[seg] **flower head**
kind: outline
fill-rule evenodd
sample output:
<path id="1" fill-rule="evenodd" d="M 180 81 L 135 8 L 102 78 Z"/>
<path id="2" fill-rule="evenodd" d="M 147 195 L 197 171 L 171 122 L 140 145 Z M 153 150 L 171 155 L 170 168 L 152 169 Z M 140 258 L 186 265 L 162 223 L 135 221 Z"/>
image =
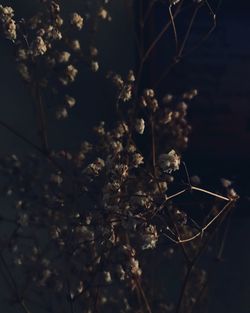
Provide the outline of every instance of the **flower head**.
<path id="1" fill-rule="evenodd" d="M 158 161 L 159 167 L 165 172 L 170 173 L 179 169 L 180 163 L 180 156 L 174 151 L 176 150 L 171 150 L 169 153 L 160 155 Z"/>

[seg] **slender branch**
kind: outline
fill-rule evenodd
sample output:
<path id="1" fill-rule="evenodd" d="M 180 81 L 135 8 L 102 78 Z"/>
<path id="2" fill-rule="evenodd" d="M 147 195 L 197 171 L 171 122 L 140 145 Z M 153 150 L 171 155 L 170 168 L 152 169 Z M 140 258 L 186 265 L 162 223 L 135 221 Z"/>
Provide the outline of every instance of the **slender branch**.
<path id="1" fill-rule="evenodd" d="M 147 50 L 144 55 L 143 60 L 142 58 L 142 63 L 145 63 L 151 53 L 155 47 L 164 35 L 168 30 L 171 25 L 172 25 L 172 20 L 168 21 L 161 31 L 157 36 L 153 42 Z M 173 13 L 173 18 L 177 18 L 175 17 L 179 14 L 184 1 L 182 0 L 179 4 L 174 14 Z"/>
<path id="2" fill-rule="evenodd" d="M 141 285 L 140 281 L 136 278 L 136 284 L 140 293 L 145 304 L 146 308 L 148 312 L 148 313 L 152 313 L 152 310 L 149 303 L 145 293 Z"/>
<path id="3" fill-rule="evenodd" d="M 218 220 L 221 215 L 227 211 L 234 202 L 235 201 L 229 201 L 218 214 L 212 219 L 203 227 L 202 227 L 200 231 L 194 235 L 188 238 L 184 239 L 181 239 L 179 236 L 178 240 L 171 238 L 171 241 L 175 242 L 177 244 L 181 244 L 190 242 L 197 238 L 201 236 L 202 237 L 205 231 L 213 224 Z M 169 236 L 163 233 L 163 235 L 169 238 Z"/>
<path id="4" fill-rule="evenodd" d="M 187 272 L 185 276 L 184 281 L 182 285 L 180 294 L 178 302 L 176 308 L 176 313 L 180 313 L 181 312 L 181 308 L 186 289 L 187 286 L 194 267 L 194 263 L 193 263 L 187 266 Z"/>
<path id="5" fill-rule="evenodd" d="M 0 120 L 0 125 L 9 131 L 17 137 L 29 145 L 34 149 L 36 150 L 40 153 L 44 155 L 44 150 L 39 147 L 39 146 L 35 144 L 26 137 L 19 132 L 11 126 L 4 122 L 5 121 Z"/>
<path id="6" fill-rule="evenodd" d="M 37 83 L 36 85 L 36 94 L 37 110 L 37 114 L 39 126 L 39 132 L 41 139 L 42 147 L 44 151 L 49 151 L 48 140 L 47 130 L 45 113 L 44 106 L 42 102 L 42 97 L 39 85 Z"/>
<path id="7" fill-rule="evenodd" d="M 191 189 L 194 190 L 202 192 L 218 198 L 226 201 L 230 201 L 232 200 L 228 198 L 215 193 L 209 191 L 204 189 L 193 186 L 191 186 Z"/>
<path id="8" fill-rule="evenodd" d="M 170 18 L 172 25 L 174 34 L 176 49 L 176 53 L 178 49 L 178 39 L 176 27 L 175 25 L 174 18 L 172 11 L 172 5 L 169 6 L 169 12 Z"/>
<path id="9" fill-rule="evenodd" d="M 150 119 L 151 131 L 151 137 L 152 153 L 152 161 L 154 176 L 156 176 L 156 153 L 155 136 L 155 130 L 154 123 L 152 115 Z"/>
<path id="10" fill-rule="evenodd" d="M 179 59 L 181 57 L 183 50 L 190 35 L 191 30 L 195 20 L 197 14 L 200 8 L 200 6 L 196 7 L 192 16 L 187 30 L 183 41 L 182 40 L 182 44 L 179 50 L 177 57 Z"/>

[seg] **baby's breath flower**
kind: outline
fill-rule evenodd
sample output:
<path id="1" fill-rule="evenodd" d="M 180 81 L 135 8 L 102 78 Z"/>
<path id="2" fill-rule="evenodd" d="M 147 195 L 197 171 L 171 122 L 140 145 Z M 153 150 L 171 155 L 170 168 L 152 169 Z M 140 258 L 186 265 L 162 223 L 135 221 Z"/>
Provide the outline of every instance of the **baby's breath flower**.
<path id="1" fill-rule="evenodd" d="M 14 15 L 14 10 L 10 7 L 3 7 L 1 4 L 0 7 L 0 22 L 2 25 L 3 31 L 6 38 L 14 41 L 15 40 L 17 36 L 16 31 L 16 24 L 14 20 L 12 18 Z"/>
<path id="2" fill-rule="evenodd" d="M 190 92 L 186 92 L 182 95 L 183 99 L 191 100 L 192 99 L 196 96 L 197 96 L 198 92 L 197 89 L 193 89 L 193 90 L 188 91 Z"/>
<path id="3" fill-rule="evenodd" d="M 172 150 L 167 154 L 161 154 L 158 159 L 159 167 L 165 172 L 170 173 L 179 169 L 180 163 L 180 156 L 178 156 L 174 150 Z"/>
<path id="4" fill-rule="evenodd" d="M 20 74 L 25 81 L 30 82 L 31 78 L 27 65 L 23 63 L 20 63 L 18 66 L 18 70 Z"/>
<path id="5" fill-rule="evenodd" d="M 237 199 L 239 197 L 236 191 L 234 190 L 236 189 L 230 188 L 229 187 L 228 193 L 227 193 L 229 198 L 232 199 Z"/>
<path id="6" fill-rule="evenodd" d="M 129 101 L 130 99 L 131 101 L 132 95 L 132 87 L 129 83 L 128 85 L 123 86 L 122 91 L 121 89 L 120 99 L 125 102 Z"/>
<path id="7" fill-rule="evenodd" d="M 61 185 L 63 181 L 63 179 L 61 175 L 62 174 L 51 174 L 50 179 L 50 181 L 58 185 Z"/>
<path id="8" fill-rule="evenodd" d="M 115 137 L 117 138 L 121 138 L 126 134 L 130 131 L 129 130 L 128 125 L 124 122 L 119 122 L 115 131 Z"/>
<path id="9" fill-rule="evenodd" d="M 168 110 L 164 110 L 163 115 L 160 119 L 160 123 L 165 124 L 166 124 L 170 123 L 173 119 L 173 115 L 174 115 L 172 111 Z"/>
<path id="10" fill-rule="evenodd" d="M 112 280 L 110 272 L 106 271 L 103 272 L 105 282 L 110 283 L 112 282 Z"/>
<path id="11" fill-rule="evenodd" d="M 98 176 L 105 166 L 105 163 L 103 159 L 99 158 L 97 158 L 96 161 L 88 165 L 84 172 L 89 175 L 93 175 Z"/>
<path id="12" fill-rule="evenodd" d="M 140 166 L 139 165 L 143 164 L 144 163 L 144 159 L 142 155 L 139 153 L 135 153 L 133 156 L 132 162 L 134 167 L 136 168 Z"/>
<path id="13" fill-rule="evenodd" d="M 75 79 L 78 72 L 78 71 L 74 66 L 70 64 L 70 65 L 67 66 L 65 70 L 65 76 L 59 78 L 60 82 L 64 85 L 68 85 L 70 83 L 74 82 Z"/>
<path id="14" fill-rule="evenodd" d="M 41 14 L 39 13 L 35 15 L 29 19 L 28 24 L 29 22 L 29 27 L 33 30 L 37 29 L 38 27 L 42 22 L 41 18 Z"/>
<path id="15" fill-rule="evenodd" d="M 71 18 L 70 23 L 79 30 L 81 30 L 83 26 L 84 22 L 83 18 L 77 13 L 75 12 L 71 14 Z"/>
<path id="16" fill-rule="evenodd" d="M 135 129 L 139 134 L 143 134 L 144 132 L 145 127 L 145 123 L 144 119 L 140 118 L 141 119 L 136 119 L 135 125 Z"/>
<path id="17" fill-rule="evenodd" d="M 98 49 L 96 47 L 92 46 L 90 48 L 90 54 L 92 57 L 96 57 L 98 54 Z"/>
<path id="18" fill-rule="evenodd" d="M 224 178 L 221 178 L 221 182 L 223 187 L 227 188 L 231 186 L 232 185 L 232 181 L 229 180 Z"/>
<path id="19" fill-rule="evenodd" d="M 72 65 L 68 65 L 66 69 L 66 74 L 71 82 L 73 82 L 75 79 L 78 72 L 78 70 Z"/>
<path id="20" fill-rule="evenodd" d="M 153 89 L 147 89 L 145 90 L 144 91 L 144 96 L 152 98 L 155 96 L 155 93 Z"/>
<path id="21" fill-rule="evenodd" d="M 121 142 L 117 140 L 112 140 L 110 143 L 111 148 L 112 148 L 114 153 L 116 154 L 120 153 L 123 149 L 123 147 L 122 142 Z"/>
<path id="22" fill-rule="evenodd" d="M 58 26 L 58 28 L 62 26 L 64 21 L 63 20 L 58 14 L 55 19 L 55 24 L 57 28 Z"/>
<path id="23" fill-rule="evenodd" d="M 54 40 L 61 40 L 62 38 L 62 34 L 56 27 L 52 26 L 50 26 L 46 33 L 48 37 L 53 39 Z"/>
<path id="24" fill-rule="evenodd" d="M 93 72 L 97 72 L 99 70 L 99 66 L 98 62 L 94 61 L 92 61 L 91 64 L 91 69 Z"/>
<path id="25" fill-rule="evenodd" d="M 139 266 L 139 261 L 137 260 L 133 257 L 130 260 L 130 265 L 131 273 L 136 276 L 141 276 L 142 272 Z"/>
<path id="26" fill-rule="evenodd" d="M 76 226 L 75 231 L 75 235 L 76 233 L 77 237 L 86 241 L 90 241 L 94 239 L 94 234 L 89 228 L 89 227 L 83 225 L 81 226 Z"/>
<path id="27" fill-rule="evenodd" d="M 109 16 L 108 11 L 102 7 L 103 8 L 100 8 L 98 15 L 103 19 L 107 19 Z"/>
<path id="28" fill-rule="evenodd" d="M 76 102 L 75 98 L 72 97 L 68 95 L 65 95 L 65 100 L 69 107 L 71 108 L 75 106 Z"/>
<path id="29" fill-rule="evenodd" d="M 17 53 L 17 57 L 18 61 L 23 61 L 27 60 L 28 56 L 28 51 L 24 49 L 20 48 L 21 49 L 18 49 Z"/>
<path id="30" fill-rule="evenodd" d="M 123 85 L 124 87 L 124 82 L 120 75 L 116 74 L 112 77 L 112 79 L 113 83 L 120 89 L 122 89 Z"/>
<path id="31" fill-rule="evenodd" d="M 162 101 L 165 105 L 166 104 L 170 103 L 173 99 L 174 98 L 173 95 L 169 94 L 167 94 L 163 97 Z"/>
<path id="32" fill-rule="evenodd" d="M 133 82 L 135 81 L 135 76 L 133 71 L 131 69 L 128 74 L 128 82 L 132 83 Z"/>
<path id="33" fill-rule="evenodd" d="M 15 40 L 17 36 L 16 31 L 16 24 L 14 20 L 12 19 L 8 19 L 5 24 L 4 26 L 5 34 L 6 38 L 14 41 Z"/>
<path id="34" fill-rule="evenodd" d="M 94 128 L 95 133 L 97 133 L 99 135 L 104 135 L 105 133 L 105 122 L 103 121 L 101 121 L 99 125 L 95 127 Z"/>
<path id="35" fill-rule="evenodd" d="M 148 106 L 154 113 L 158 108 L 159 107 L 157 99 L 153 99 L 149 101 L 148 102 Z"/>
<path id="36" fill-rule="evenodd" d="M 122 265 L 118 264 L 120 265 L 117 265 L 116 271 L 118 276 L 121 281 L 125 280 L 125 277 L 126 273 L 123 268 Z"/>
<path id="37" fill-rule="evenodd" d="M 66 108 L 65 107 L 61 107 L 57 109 L 56 114 L 56 118 L 59 120 L 64 119 L 68 117 L 68 112 Z"/>
<path id="38" fill-rule="evenodd" d="M 59 63 L 67 63 L 69 60 L 71 55 L 70 53 L 66 51 L 61 51 L 63 52 L 60 52 L 57 59 Z"/>
<path id="39" fill-rule="evenodd" d="M 1 4 L 0 7 L 0 14 L 6 15 L 5 16 L 10 18 L 14 16 L 14 12 L 13 8 L 9 7 L 5 6 L 7 7 L 3 7 Z"/>
<path id="40" fill-rule="evenodd" d="M 130 153 L 134 153 L 136 150 L 136 146 L 133 144 L 129 144 L 128 148 L 128 152 Z"/>
<path id="41" fill-rule="evenodd" d="M 188 107 L 187 104 L 183 101 L 177 104 L 177 109 L 181 111 L 186 112 Z"/>
<path id="42" fill-rule="evenodd" d="M 19 215 L 18 222 L 21 226 L 26 227 L 24 226 L 28 226 L 29 221 L 29 217 L 27 213 L 20 213 Z"/>
<path id="43" fill-rule="evenodd" d="M 157 231 L 156 226 L 152 225 L 148 225 L 145 230 L 145 234 L 144 232 L 143 237 L 144 243 L 142 247 L 143 250 L 150 249 L 154 249 L 156 246 L 158 239 L 158 235 Z"/>
<path id="44" fill-rule="evenodd" d="M 37 56 L 45 54 L 47 50 L 47 46 L 45 42 L 41 36 L 37 36 L 35 40 L 32 45 L 32 54 L 35 56 Z"/>
<path id="45" fill-rule="evenodd" d="M 75 39 L 73 40 L 71 40 L 69 44 L 70 48 L 74 51 L 76 52 L 81 50 L 81 46 L 79 40 Z"/>

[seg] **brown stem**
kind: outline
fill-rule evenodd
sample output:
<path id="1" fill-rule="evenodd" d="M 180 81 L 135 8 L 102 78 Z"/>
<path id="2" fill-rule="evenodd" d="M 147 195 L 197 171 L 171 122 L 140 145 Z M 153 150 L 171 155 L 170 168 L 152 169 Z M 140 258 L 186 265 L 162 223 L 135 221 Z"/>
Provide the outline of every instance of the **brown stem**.
<path id="1" fill-rule="evenodd" d="M 39 134 L 41 138 L 42 148 L 45 152 L 48 152 L 49 151 L 48 140 L 47 129 L 46 120 L 46 116 L 45 112 L 44 105 L 42 102 L 42 97 L 39 85 L 37 84 L 36 83 L 35 92 L 37 104 L 37 116 L 39 128 Z"/>
<path id="2" fill-rule="evenodd" d="M 171 25 L 172 25 L 172 20 L 168 21 L 161 31 L 157 36 L 153 42 L 147 50 L 144 55 L 143 60 L 142 58 L 142 63 L 145 63 L 151 53 L 155 47 L 164 35 L 168 30 Z M 179 14 L 184 1 L 182 0 L 179 4 L 175 12 L 172 17 L 175 18 Z"/>
<path id="3" fill-rule="evenodd" d="M 143 289 L 139 280 L 136 277 L 136 285 L 141 295 L 144 302 L 146 308 L 148 312 L 148 313 L 152 313 L 152 309 L 151 308 L 149 302 Z"/>

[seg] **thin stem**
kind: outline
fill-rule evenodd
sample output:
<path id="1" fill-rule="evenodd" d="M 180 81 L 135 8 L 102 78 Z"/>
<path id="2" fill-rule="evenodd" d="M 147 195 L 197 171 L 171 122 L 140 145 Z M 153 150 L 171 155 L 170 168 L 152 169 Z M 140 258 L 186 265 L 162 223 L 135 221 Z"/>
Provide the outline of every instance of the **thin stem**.
<path id="1" fill-rule="evenodd" d="M 193 263 L 189 265 L 188 264 L 187 271 L 187 272 L 184 279 L 184 282 L 183 282 L 180 294 L 176 309 L 176 313 L 180 313 L 181 312 L 181 308 L 183 301 L 187 285 L 188 285 L 189 280 L 192 273 L 193 267 L 194 267 L 194 263 Z"/>
<path id="2" fill-rule="evenodd" d="M 166 201 L 168 201 L 174 198 L 179 196 L 180 195 L 186 192 L 187 190 L 188 189 L 184 189 L 170 196 L 166 196 L 165 202 Z"/>
<path id="3" fill-rule="evenodd" d="M 149 303 L 145 293 L 141 285 L 140 281 L 136 278 L 136 284 L 140 293 L 145 304 L 146 308 L 148 312 L 148 313 L 152 313 L 152 310 Z"/>
<path id="4" fill-rule="evenodd" d="M 202 192 L 218 198 L 226 201 L 230 201 L 232 200 L 228 198 L 215 193 L 204 189 L 192 186 L 191 185 L 191 189 L 194 190 Z"/>
<path id="5" fill-rule="evenodd" d="M 193 25 L 197 14 L 200 8 L 200 6 L 196 7 L 193 14 L 190 22 L 186 33 L 183 41 L 178 53 L 177 58 L 180 58 L 182 54 L 184 48 L 188 39 Z"/>
<path id="6" fill-rule="evenodd" d="M 35 144 L 19 132 L 11 126 L 4 122 L 5 121 L 0 120 L 0 125 L 5 128 L 12 133 L 17 137 L 29 145 L 34 149 L 38 151 L 40 153 L 44 155 L 44 150 L 39 147 L 39 146 Z"/>
<path id="7" fill-rule="evenodd" d="M 222 215 L 227 211 L 230 206 L 234 201 L 231 201 L 227 203 L 220 212 L 203 227 L 202 227 L 201 231 L 196 234 L 193 236 L 186 239 L 180 239 L 176 242 L 179 243 L 186 243 L 191 241 L 195 239 L 200 236 L 202 236 L 207 229 Z"/>
<path id="8" fill-rule="evenodd" d="M 169 12 L 170 18 L 172 25 L 174 34 L 176 49 L 176 53 L 178 49 L 178 38 L 175 24 L 174 19 L 174 17 L 172 11 L 172 5 L 169 6 Z"/>
<path id="9" fill-rule="evenodd" d="M 172 25 L 172 20 L 168 21 L 161 31 L 157 36 L 153 42 L 147 50 L 143 57 L 142 62 L 145 63 L 145 62 L 148 58 L 152 51 L 164 35 L 168 30 L 171 25 Z M 183 0 L 179 3 L 178 7 L 173 15 L 173 18 L 177 18 L 176 17 L 179 13 L 184 1 Z"/>
<path id="10" fill-rule="evenodd" d="M 154 176 L 156 176 L 156 153 L 155 136 L 155 131 L 153 118 L 152 115 L 150 119 L 151 129 L 151 137 L 152 153 L 152 161 Z"/>
<path id="11" fill-rule="evenodd" d="M 42 102 L 42 97 L 41 93 L 40 88 L 37 83 L 36 89 L 37 103 L 38 116 L 40 127 L 39 131 L 40 133 L 42 145 L 44 151 L 49 151 L 48 140 L 47 130 L 45 113 L 44 106 Z"/>

